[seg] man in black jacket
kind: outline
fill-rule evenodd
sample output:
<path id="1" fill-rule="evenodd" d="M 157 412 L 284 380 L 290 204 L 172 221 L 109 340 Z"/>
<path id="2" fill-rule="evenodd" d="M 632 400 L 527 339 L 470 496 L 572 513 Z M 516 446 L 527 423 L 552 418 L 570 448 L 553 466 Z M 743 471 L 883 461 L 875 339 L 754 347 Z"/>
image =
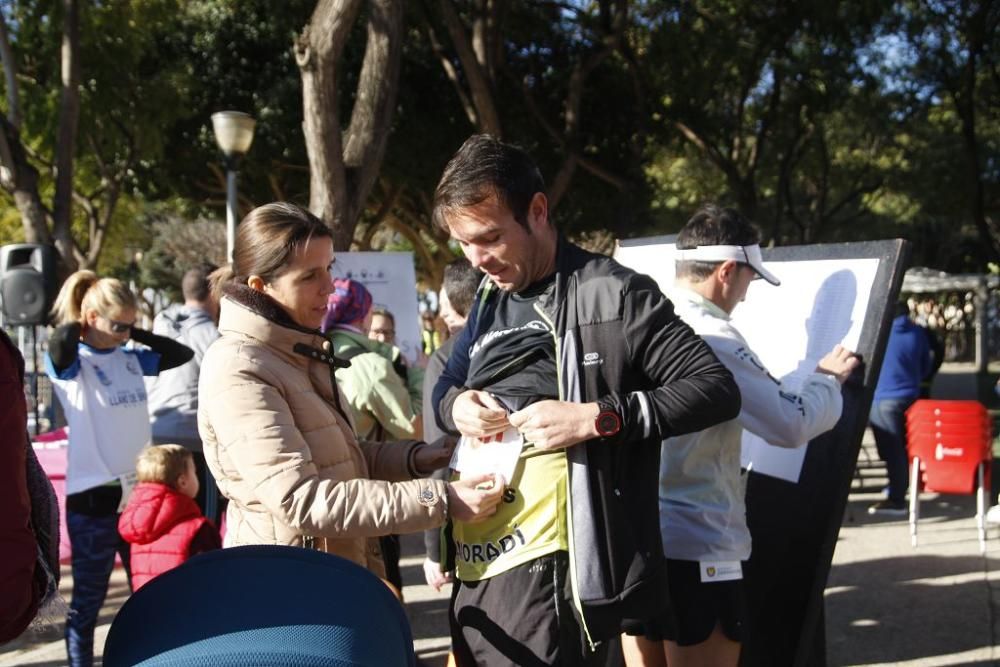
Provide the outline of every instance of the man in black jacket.
<path id="1" fill-rule="evenodd" d="M 605 643 L 634 620 L 665 613 L 666 577 L 659 531 L 657 501 L 659 446 L 663 438 L 705 428 L 737 416 L 741 404 L 734 379 L 706 345 L 676 315 L 651 278 L 630 271 L 609 258 L 590 253 L 564 240 L 550 223 L 542 178 L 527 153 L 486 135 L 470 137 L 448 164 L 435 193 L 434 218 L 460 245 L 473 266 L 488 275 L 433 395 L 439 425 L 463 436 L 460 472 L 471 472 L 485 460 L 508 470 L 503 504 L 495 516 L 479 523 L 454 525 L 457 584 L 453 597 L 452 640 L 457 664 L 590 664 L 601 660 Z"/>

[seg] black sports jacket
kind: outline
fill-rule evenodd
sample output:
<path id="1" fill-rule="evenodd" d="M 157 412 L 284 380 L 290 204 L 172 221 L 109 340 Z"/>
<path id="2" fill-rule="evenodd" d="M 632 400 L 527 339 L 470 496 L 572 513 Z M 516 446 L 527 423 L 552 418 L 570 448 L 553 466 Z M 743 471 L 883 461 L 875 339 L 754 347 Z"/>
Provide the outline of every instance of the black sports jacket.
<path id="1" fill-rule="evenodd" d="M 620 634 L 625 619 L 645 619 L 661 613 L 667 603 L 666 573 L 658 520 L 658 478 L 661 441 L 668 437 L 703 429 L 738 416 L 741 396 L 732 376 L 703 341 L 676 314 L 651 277 L 638 274 L 610 258 L 586 251 L 560 237 L 557 251 L 555 288 L 536 302 L 536 307 L 554 331 L 561 400 L 579 402 L 610 401 L 622 417 L 622 428 L 616 436 L 591 440 L 567 449 L 570 553 L 570 573 L 574 600 L 592 643 Z M 484 280 L 467 323 L 432 394 L 440 427 L 457 434 L 451 414 L 454 400 L 465 388 L 470 346 L 490 326 L 496 304 L 507 295 Z"/>

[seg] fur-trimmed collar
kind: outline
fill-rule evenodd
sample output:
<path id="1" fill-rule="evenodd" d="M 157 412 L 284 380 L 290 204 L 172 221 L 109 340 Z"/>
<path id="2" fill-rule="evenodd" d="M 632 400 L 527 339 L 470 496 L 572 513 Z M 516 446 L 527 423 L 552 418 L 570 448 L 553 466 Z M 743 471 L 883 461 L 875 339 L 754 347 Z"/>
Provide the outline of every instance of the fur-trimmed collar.
<path id="1" fill-rule="evenodd" d="M 273 299 L 262 292 L 253 289 L 246 285 L 231 282 L 224 285 L 222 291 L 224 296 L 255 313 L 276 324 L 304 333 L 316 335 L 320 333 L 318 329 L 310 329 L 302 326 L 293 321 L 290 315 Z"/>
<path id="2" fill-rule="evenodd" d="M 237 339 L 252 345 L 252 341 L 263 345 L 285 357 L 295 365 L 307 369 L 313 361 L 319 361 L 335 367 L 337 362 L 324 344 L 326 340 L 318 328 L 310 329 L 297 325 L 278 303 L 268 296 L 244 285 L 230 284 L 224 287 L 220 306 L 219 333 L 223 339 Z"/>

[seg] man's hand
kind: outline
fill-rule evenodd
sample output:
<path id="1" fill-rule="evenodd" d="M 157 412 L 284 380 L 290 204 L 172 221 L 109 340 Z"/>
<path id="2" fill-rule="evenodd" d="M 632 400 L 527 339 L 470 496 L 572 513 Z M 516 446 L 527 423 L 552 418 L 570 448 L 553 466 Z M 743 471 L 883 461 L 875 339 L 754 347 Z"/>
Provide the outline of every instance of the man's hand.
<path id="1" fill-rule="evenodd" d="M 453 436 L 445 436 L 430 444 L 418 445 L 413 455 L 413 465 L 416 472 L 422 475 L 426 475 L 445 466 L 449 463 L 457 441 Z"/>
<path id="2" fill-rule="evenodd" d="M 482 521 L 496 513 L 498 506 L 502 499 L 505 482 L 501 475 L 487 474 L 482 474 L 448 483 L 449 514 L 454 520 L 470 523 Z"/>
<path id="3" fill-rule="evenodd" d="M 467 437 L 479 438 L 483 440 L 502 432 L 510 426 L 506 409 L 487 392 L 475 390 L 467 390 L 458 396 L 453 405 L 452 416 L 458 430 Z"/>
<path id="4" fill-rule="evenodd" d="M 426 582 L 429 586 L 433 587 L 436 591 L 440 591 L 442 586 L 454 580 L 450 572 L 442 572 L 440 569 L 440 563 L 433 561 L 426 557 L 423 563 L 423 570 Z"/>
<path id="5" fill-rule="evenodd" d="M 840 345 L 836 345 L 833 350 L 821 359 L 817 364 L 816 372 L 828 374 L 833 376 L 842 384 L 847 380 L 852 373 L 860 365 L 860 359 L 851 351 L 845 348 Z"/>
<path id="6" fill-rule="evenodd" d="M 598 437 L 595 422 L 600 410 L 597 403 L 579 403 L 554 400 L 545 400 L 534 403 L 509 416 L 510 424 L 517 428 L 526 441 L 541 449 L 556 449 L 569 447 L 583 441 Z"/>

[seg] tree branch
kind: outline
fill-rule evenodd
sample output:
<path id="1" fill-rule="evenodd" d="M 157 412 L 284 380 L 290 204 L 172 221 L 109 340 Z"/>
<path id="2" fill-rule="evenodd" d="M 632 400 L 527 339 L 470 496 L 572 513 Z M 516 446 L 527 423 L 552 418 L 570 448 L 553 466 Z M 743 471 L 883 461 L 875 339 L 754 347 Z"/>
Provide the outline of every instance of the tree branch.
<path id="1" fill-rule="evenodd" d="M 0 185 L 9 192 L 13 192 L 16 186 L 17 169 L 12 150 L 5 131 L 0 131 Z M 10 127 L 15 133 L 18 129 L 0 111 L 0 129 Z"/>
<path id="2" fill-rule="evenodd" d="M 828 211 L 827 216 L 828 220 L 834 218 L 843 208 L 863 195 L 870 194 L 881 188 L 884 182 L 884 178 L 879 178 L 867 184 L 860 185 L 849 191 Z"/>
<path id="3" fill-rule="evenodd" d="M 730 178 L 740 179 L 740 175 L 734 163 L 724 155 L 718 148 L 711 144 L 705 139 L 695 130 L 684 122 L 679 120 L 675 120 L 674 125 L 688 141 L 706 155 L 718 167 Z"/>
<path id="4" fill-rule="evenodd" d="M 19 87 L 17 81 L 17 64 L 10 44 L 8 27 L 4 15 L 0 11 L 0 59 L 2 59 L 6 85 L 6 94 L 8 106 L 7 119 L 15 129 L 20 130 L 21 121 Z"/>
<path id="5" fill-rule="evenodd" d="M 394 215 L 390 214 L 384 219 L 384 223 L 396 232 L 400 234 L 409 241 L 422 261 L 423 265 L 431 272 L 439 283 L 441 278 L 436 277 L 437 271 L 435 270 L 437 265 L 429 249 L 423 239 L 417 231 L 405 224 Z"/>
<path id="6" fill-rule="evenodd" d="M 424 24 L 426 33 L 433 52 L 438 59 L 444 71 L 446 76 L 453 86 L 468 120 L 473 127 L 479 127 L 478 113 L 472 101 L 460 82 L 458 72 L 451 61 L 447 56 L 430 21 L 426 16 L 430 12 L 425 8 L 425 17 Z"/>
<path id="7" fill-rule="evenodd" d="M 268 182 L 275 201 L 285 201 L 284 190 L 275 173 L 272 172 L 268 174 Z"/>
<path id="8" fill-rule="evenodd" d="M 91 239 L 87 254 L 87 266 L 92 267 L 96 265 L 102 251 L 107 232 L 113 219 L 113 215 L 120 193 L 119 185 L 115 183 L 105 192 L 104 201 L 96 227 Z"/>
<path id="9" fill-rule="evenodd" d="M 770 98 L 768 109 L 762 117 L 755 139 L 748 158 L 747 175 L 751 176 L 756 173 L 763 152 L 763 148 L 772 124 L 777 115 L 782 95 L 783 85 L 783 69 L 776 67 L 774 73 L 774 86 Z"/>
<path id="10" fill-rule="evenodd" d="M 403 190 L 403 185 L 397 182 L 392 184 L 386 196 L 381 203 L 378 209 L 372 219 L 372 224 L 377 225 L 390 213 L 395 206 Z"/>
<path id="11" fill-rule="evenodd" d="M 570 153 L 564 160 L 562 165 L 552 180 L 550 187 L 549 185 L 547 196 L 550 215 L 557 207 L 568 190 L 577 166 L 578 161 L 575 153 Z"/>
<path id="12" fill-rule="evenodd" d="M 49 244 L 53 241 L 49 225 L 51 213 L 42 202 L 38 189 L 39 173 L 29 160 L 17 129 L 12 126 L 4 115 L 0 112 L 0 150 L 4 162 L 0 166 L 0 180 L 13 198 L 16 206 L 21 215 L 26 242 Z M 70 267 L 73 257 L 64 257 Z"/>
<path id="13" fill-rule="evenodd" d="M 617 176 L 586 157 L 579 155 L 577 159 L 579 166 L 596 177 L 608 183 L 621 191 L 629 190 L 630 185 L 628 181 Z"/>
<path id="14" fill-rule="evenodd" d="M 477 58 L 470 39 L 452 0 L 439 0 L 445 24 L 468 82 L 472 101 L 477 111 L 478 130 L 498 137 L 502 137 L 502 126 L 496 107 L 491 84 L 483 64 Z"/>

